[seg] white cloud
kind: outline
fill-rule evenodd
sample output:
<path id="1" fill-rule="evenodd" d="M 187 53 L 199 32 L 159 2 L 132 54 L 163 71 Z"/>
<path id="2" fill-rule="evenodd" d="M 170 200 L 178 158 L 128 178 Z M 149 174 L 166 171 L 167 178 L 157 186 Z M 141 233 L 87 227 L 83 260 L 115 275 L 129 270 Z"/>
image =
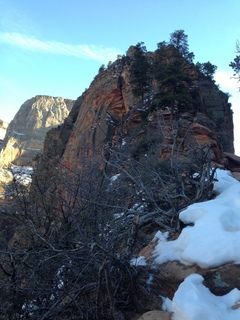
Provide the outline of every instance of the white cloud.
<path id="1" fill-rule="evenodd" d="M 217 84 L 219 84 L 222 90 L 227 91 L 235 90 L 239 87 L 239 83 L 237 83 L 237 79 L 234 79 L 233 74 L 235 72 L 228 72 L 219 70 L 215 72 L 214 78 Z"/>
<path id="2" fill-rule="evenodd" d="M 73 56 L 77 58 L 90 59 L 99 61 L 104 62 L 113 61 L 117 59 L 117 54 L 121 53 L 118 49 L 112 48 L 104 48 L 92 45 L 93 46 L 85 45 L 73 45 L 59 42 L 49 41 L 42 41 L 37 39 L 37 38 L 25 36 L 18 33 L 6 33 L 0 32 L 0 42 L 9 44 L 14 45 L 20 47 L 24 49 L 38 51 L 46 52 L 54 54 Z"/>

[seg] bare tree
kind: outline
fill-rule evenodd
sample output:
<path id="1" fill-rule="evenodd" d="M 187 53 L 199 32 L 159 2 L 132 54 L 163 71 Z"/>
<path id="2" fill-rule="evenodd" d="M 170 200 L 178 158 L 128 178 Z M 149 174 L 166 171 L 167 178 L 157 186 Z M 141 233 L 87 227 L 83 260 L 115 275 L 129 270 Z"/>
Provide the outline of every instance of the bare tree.
<path id="1" fill-rule="evenodd" d="M 133 310 L 141 312 L 150 296 L 145 281 L 149 276 L 146 268 L 132 265 L 131 260 L 147 242 L 146 230 L 174 230 L 179 228 L 178 214 L 181 209 L 194 202 L 205 200 L 211 196 L 214 173 L 210 163 L 209 148 L 197 146 L 189 148 L 188 158 L 182 160 L 179 156 L 179 146 L 173 145 L 170 159 L 166 160 L 159 159 L 159 150 L 161 146 L 162 136 L 160 131 L 155 135 L 143 131 L 136 132 L 133 142 L 130 137 L 122 137 L 108 151 L 108 157 L 103 156 L 104 152 L 92 149 L 91 152 L 82 151 L 81 168 L 78 172 L 68 170 L 59 163 L 53 163 L 45 156 L 39 157 L 38 170 L 34 176 L 31 188 L 27 189 L 15 183 L 14 188 L 16 202 L 11 218 L 16 224 L 15 234 L 10 241 L 3 241 L 5 236 L 1 236 L 1 252 L 0 277 L 1 295 L 0 314 L 2 319 L 127 319 Z"/>

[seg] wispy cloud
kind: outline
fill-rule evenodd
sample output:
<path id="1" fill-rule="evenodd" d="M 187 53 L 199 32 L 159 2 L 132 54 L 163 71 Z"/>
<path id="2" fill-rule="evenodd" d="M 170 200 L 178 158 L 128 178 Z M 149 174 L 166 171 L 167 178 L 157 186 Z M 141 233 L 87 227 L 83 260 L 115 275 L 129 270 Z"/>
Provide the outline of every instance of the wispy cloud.
<path id="1" fill-rule="evenodd" d="M 72 56 L 77 58 L 86 59 L 90 59 L 99 61 L 103 62 L 113 61 L 117 58 L 117 54 L 121 53 L 118 49 L 112 48 L 104 48 L 92 45 L 93 46 L 85 45 L 73 45 L 59 42 L 49 41 L 42 41 L 37 39 L 37 38 L 25 36 L 18 33 L 8 33 L 0 32 L 0 42 L 13 45 L 29 50 L 40 51 L 48 53 L 63 55 Z"/>

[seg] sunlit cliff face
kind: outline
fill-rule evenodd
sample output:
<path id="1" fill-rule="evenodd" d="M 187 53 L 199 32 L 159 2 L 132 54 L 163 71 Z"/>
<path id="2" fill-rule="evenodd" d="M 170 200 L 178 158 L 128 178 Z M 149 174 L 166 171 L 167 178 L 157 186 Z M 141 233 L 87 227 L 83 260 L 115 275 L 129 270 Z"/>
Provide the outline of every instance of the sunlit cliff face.
<path id="1" fill-rule="evenodd" d="M 9 126 L 2 146 L 2 151 L 0 157 L 0 162 L 3 164 L 7 164 L 13 162 L 18 165 L 27 165 L 29 161 L 31 161 L 35 154 L 42 151 L 46 132 L 52 128 L 62 123 L 67 116 L 74 102 L 75 101 L 65 100 L 62 98 L 57 98 L 46 96 L 37 96 L 26 101 L 21 107 Z"/>

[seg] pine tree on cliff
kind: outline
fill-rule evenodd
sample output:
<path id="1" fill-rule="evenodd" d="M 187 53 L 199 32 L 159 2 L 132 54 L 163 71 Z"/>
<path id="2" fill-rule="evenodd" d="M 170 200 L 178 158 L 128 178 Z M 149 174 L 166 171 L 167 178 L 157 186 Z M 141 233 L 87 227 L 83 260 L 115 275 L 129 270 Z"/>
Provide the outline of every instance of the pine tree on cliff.
<path id="1" fill-rule="evenodd" d="M 237 41 L 236 46 L 237 52 L 236 50 L 237 54 L 237 55 L 234 59 L 234 61 L 230 62 L 229 66 L 233 69 L 235 73 L 234 76 L 235 77 L 240 81 L 240 45 L 239 41 Z"/>
<path id="2" fill-rule="evenodd" d="M 212 64 L 209 61 L 205 63 L 201 63 L 197 62 L 196 65 L 196 66 L 200 73 L 200 78 L 204 78 L 206 79 L 213 80 L 214 74 L 217 69 L 217 66 Z"/>
<path id="3" fill-rule="evenodd" d="M 168 59 L 167 55 L 168 51 L 167 49 L 168 45 L 168 43 L 164 41 L 157 44 L 157 48 L 158 48 L 155 52 L 154 58 L 153 69 L 154 77 L 160 85 L 161 82 L 165 77 L 166 66 Z"/>
<path id="4" fill-rule="evenodd" d="M 191 63 L 193 62 L 194 56 L 193 52 L 189 52 L 188 37 L 185 33 L 184 30 L 177 30 L 170 34 L 170 42 L 169 44 L 174 46 L 176 49 L 179 55 Z"/>
<path id="5" fill-rule="evenodd" d="M 150 65 L 147 58 L 146 54 L 147 52 L 146 47 L 145 47 L 143 42 L 140 42 L 134 47 L 133 60 L 130 67 L 130 76 L 131 78 L 130 83 L 134 85 L 133 94 L 137 97 L 141 97 L 142 105 L 143 103 L 145 94 L 150 91 L 150 74 L 149 76 Z"/>
<path id="6" fill-rule="evenodd" d="M 158 107 L 170 109 L 172 114 L 175 113 L 179 113 L 187 111 L 192 106 L 192 101 L 189 89 L 192 83 L 192 80 L 187 70 L 189 65 L 192 61 L 194 54 L 189 52 L 188 48 L 187 37 L 182 29 L 171 34 L 170 43 L 162 42 L 158 44 L 158 48 L 155 52 L 154 75 L 158 83 L 157 103 Z"/>

